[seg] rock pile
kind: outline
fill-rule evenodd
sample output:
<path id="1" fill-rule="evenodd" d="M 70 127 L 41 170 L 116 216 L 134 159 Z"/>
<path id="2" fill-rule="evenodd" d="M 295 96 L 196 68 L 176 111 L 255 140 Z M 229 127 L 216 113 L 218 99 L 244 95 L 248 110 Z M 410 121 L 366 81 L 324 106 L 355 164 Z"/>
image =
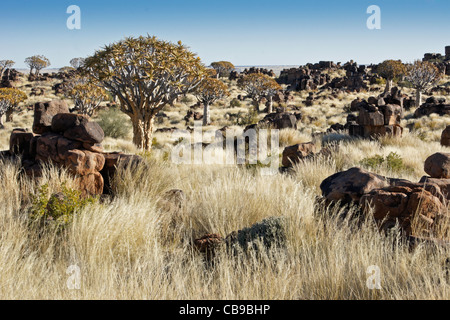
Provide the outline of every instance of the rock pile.
<path id="1" fill-rule="evenodd" d="M 35 107 L 33 132 L 23 129 L 15 129 L 10 136 L 10 146 L 9 155 L 20 156 L 24 171 L 29 176 L 37 178 L 41 177 L 43 172 L 43 164 L 50 163 L 58 167 L 64 168 L 75 177 L 76 183 L 84 196 L 99 195 L 111 192 L 112 188 L 110 179 L 115 172 L 119 161 L 128 165 L 142 160 L 140 157 L 118 153 L 104 153 L 101 144 L 104 138 L 104 132 L 98 124 L 89 120 L 86 116 L 69 113 L 68 106 L 64 101 L 55 100 L 47 103 L 37 103 Z"/>
<path id="2" fill-rule="evenodd" d="M 450 104 L 445 104 L 446 100 L 444 99 L 446 98 L 438 99 L 435 97 L 431 97 L 427 99 L 425 103 L 420 106 L 415 112 L 414 117 L 419 118 L 425 116 L 429 116 L 429 115 L 434 113 L 440 115 L 438 116 L 450 115 Z"/>
<path id="3" fill-rule="evenodd" d="M 448 221 L 450 217 L 447 211 L 446 204 L 450 199 L 450 154 L 438 153 L 429 157 L 425 163 L 425 170 L 430 176 L 423 177 L 418 184 L 407 180 L 387 178 L 358 168 L 352 168 L 347 171 L 337 173 L 324 180 L 320 186 L 323 196 L 327 203 L 355 204 L 360 206 L 364 214 L 372 213 L 375 220 L 381 229 L 386 230 L 398 224 L 406 236 L 410 236 L 414 232 L 413 227 L 415 225 L 415 232 L 421 235 L 433 236 L 442 221 Z"/>
<path id="4" fill-rule="evenodd" d="M 366 138 L 374 138 L 385 135 L 402 136 L 403 130 L 400 124 L 400 122 L 403 117 L 403 109 L 402 105 L 403 101 L 396 98 L 398 94 L 398 90 L 393 89 L 393 90 L 391 95 L 381 96 L 379 98 L 371 97 L 367 101 L 358 99 L 352 102 L 351 110 L 358 110 L 359 114 L 356 121 L 350 118 L 347 120 L 351 120 L 347 124 L 350 136 L 358 136 Z"/>
<path id="5" fill-rule="evenodd" d="M 14 69 L 6 69 L 4 72 L 3 76 L 0 80 L 0 88 L 12 88 L 13 86 L 13 82 L 15 82 L 19 80 L 19 75 L 20 75 L 18 71 Z"/>
<path id="6" fill-rule="evenodd" d="M 251 129 L 260 129 L 269 128 L 276 129 L 280 130 L 288 128 L 297 129 L 297 122 L 302 119 L 302 115 L 300 112 L 294 113 L 283 112 L 281 113 L 272 113 L 267 115 L 260 121 L 256 124 L 250 125 L 245 128 L 244 131 L 245 132 Z"/>
<path id="7" fill-rule="evenodd" d="M 329 82 L 331 78 L 328 73 L 323 73 L 323 69 L 311 69 L 307 66 L 302 67 L 286 69 L 281 71 L 280 75 L 278 79 L 278 83 L 283 84 L 289 85 L 289 90 L 294 90 L 298 91 L 307 90 L 314 90 L 321 86 L 322 86 Z"/>

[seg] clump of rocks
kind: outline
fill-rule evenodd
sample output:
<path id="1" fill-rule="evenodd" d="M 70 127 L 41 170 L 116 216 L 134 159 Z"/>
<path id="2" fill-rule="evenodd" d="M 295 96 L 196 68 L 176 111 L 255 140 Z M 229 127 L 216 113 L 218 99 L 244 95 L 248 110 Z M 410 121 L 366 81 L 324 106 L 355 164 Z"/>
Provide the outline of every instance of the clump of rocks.
<path id="1" fill-rule="evenodd" d="M 359 168 L 352 168 L 346 171 L 337 173 L 324 180 L 320 186 L 323 196 L 327 204 L 336 203 L 343 205 L 353 204 L 359 206 L 363 214 L 373 213 L 373 217 L 382 230 L 386 230 L 398 225 L 405 236 L 426 235 L 433 238 L 442 223 L 449 221 L 450 217 L 448 213 L 446 204 L 450 199 L 450 153 L 436 153 L 428 158 L 425 162 L 424 169 L 429 176 L 425 176 L 417 183 L 402 179 L 389 178 L 372 173 Z M 413 234 L 414 224 L 416 234 Z"/>
<path id="2" fill-rule="evenodd" d="M 18 156 L 21 161 L 23 171 L 30 177 L 38 178 L 42 176 L 45 164 L 51 164 L 65 169 L 75 177 L 75 182 L 84 197 L 112 193 L 111 178 L 115 173 L 119 162 L 124 162 L 124 166 L 143 161 L 141 157 L 133 155 L 127 155 L 120 153 L 105 153 L 101 144 L 104 138 L 104 133 L 98 123 L 91 121 L 87 116 L 69 113 L 68 105 L 62 100 L 54 100 L 49 102 L 35 104 L 34 111 L 33 133 L 26 129 L 14 129 L 10 137 L 10 150 L 2 152 L 3 156 Z"/>
<path id="3" fill-rule="evenodd" d="M 446 104 L 446 98 L 438 99 L 435 97 L 431 97 L 427 99 L 425 103 L 420 106 L 415 112 L 414 114 L 415 118 L 419 118 L 424 116 L 428 116 L 434 113 L 434 114 L 438 114 L 439 116 L 450 115 L 450 104 Z"/>
<path id="4" fill-rule="evenodd" d="M 358 117 L 353 114 L 348 114 L 346 125 L 336 124 L 327 131 L 329 132 L 347 130 L 350 136 L 369 138 L 376 138 L 380 136 L 388 135 L 401 137 L 403 133 L 403 128 L 400 124 L 404 114 L 403 103 L 405 97 L 397 88 L 393 88 L 391 93 L 383 94 L 378 97 L 369 97 L 367 101 L 359 98 L 351 102 L 350 111 L 359 111 Z"/>

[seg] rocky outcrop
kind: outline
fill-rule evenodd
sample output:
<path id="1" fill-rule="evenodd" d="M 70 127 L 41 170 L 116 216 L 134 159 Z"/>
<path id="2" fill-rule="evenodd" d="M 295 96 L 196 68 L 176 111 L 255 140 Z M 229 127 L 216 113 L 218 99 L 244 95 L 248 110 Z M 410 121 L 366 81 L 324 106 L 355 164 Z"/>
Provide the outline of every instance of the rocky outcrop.
<path id="1" fill-rule="evenodd" d="M 14 129 L 10 137 L 10 147 L 9 154 L 20 157 L 24 171 L 29 176 L 36 178 L 42 177 L 43 164 L 48 163 L 64 169 L 74 176 L 75 181 L 84 196 L 107 194 L 112 192 L 111 177 L 115 174 L 119 164 L 125 167 L 142 162 L 142 157 L 117 153 L 104 153 L 101 144 L 104 138 L 104 132 L 98 124 L 89 120 L 87 116 L 72 114 L 67 112 L 59 113 L 59 111 L 67 111 L 67 105 L 61 101 L 53 101 L 46 103 L 39 103 L 35 105 L 33 132 L 23 129 Z"/>
<path id="2" fill-rule="evenodd" d="M 417 119 L 424 116 L 428 116 L 434 113 L 434 114 L 438 114 L 439 116 L 450 115 L 450 104 L 446 104 L 445 101 L 446 102 L 445 98 L 439 99 L 438 99 L 434 97 L 429 97 L 431 98 L 428 98 L 424 104 L 423 104 L 415 111 L 414 115 Z"/>
<path id="3" fill-rule="evenodd" d="M 445 207 L 441 200 L 430 192 L 421 187 L 391 186 L 386 188 L 376 189 L 362 196 L 360 202 L 363 212 L 368 213 L 372 212 L 376 222 L 380 225 L 381 229 L 385 230 L 393 228 L 397 223 L 407 237 L 412 234 L 412 226 L 415 222 L 417 227 L 415 232 L 421 234 L 426 233 L 430 234 L 436 226 L 435 219 L 439 216 L 443 214 Z"/>

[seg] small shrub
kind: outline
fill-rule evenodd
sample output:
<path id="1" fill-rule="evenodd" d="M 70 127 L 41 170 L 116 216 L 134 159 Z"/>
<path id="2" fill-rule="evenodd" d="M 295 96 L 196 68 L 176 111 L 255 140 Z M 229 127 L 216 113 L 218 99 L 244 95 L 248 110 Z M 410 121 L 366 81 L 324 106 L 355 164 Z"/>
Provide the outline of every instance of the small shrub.
<path id="1" fill-rule="evenodd" d="M 363 166 L 372 169 L 376 169 L 382 166 L 386 166 L 385 167 L 393 172 L 410 171 L 413 169 L 407 167 L 404 165 L 402 157 L 398 154 L 392 151 L 388 156 L 384 157 L 381 155 L 376 155 L 372 157 L 365 158 L 359 163 Z"/>
<path id="2" fill-rule="evenodd" d="M 130 123 L 125 117 L 123 113 L 117 108 L 110 108 L 109 110 L 105 110 L 100 112 L 98 116 L 99 119 L 98 122 L 105 134 L 105 136 L 117 139 L 118 137 L 123 139 L 127 137 L 129 133 L 131 128 Z"/>
<path id="3" fill-rule="evenodd" d="M 33 202 L 30 217 L 33 220 L 37 220 L 41 222 L 53 222 L 60 226 L 61 225 L 65 225 L 71 222 L 75 213 L 79 211 L 88 205 L 94 203 L 98 200 L 92 197 L 84 198 L 81 197 L 81 191 L 72 189 L 66 187 L 65 183 L 63 183 L 61 192 L 50 196 L 48 184 L 45 184 L 40 187 L 36 195 L 32 196 Z"/>
<path id="4" fill-rule="evenodd" d="M 230 108 L 237 108 L 242 106 L 242 103 L 237 99 L 235 98 L 231 100 L 230 104 Z"/>
<path id="5" fill-rule="evenodd" d="M 383 156 L 379 155 L 376 155 L 372 157 L 364 158 L 360 163 L 361 165 L 368 168 L 374 169 L 378 168 L 382 166 L 385 160 Z"/>
<path id="6" fill-rule="evenodd" d="M 255 110 L 250 110 L 246 113 L 240 112 L 237 114 L 237 118 L 235 122 L 235 124 L 241 126 L 245 126 L 255 124 L 259 121 L 258 112 Z"/>

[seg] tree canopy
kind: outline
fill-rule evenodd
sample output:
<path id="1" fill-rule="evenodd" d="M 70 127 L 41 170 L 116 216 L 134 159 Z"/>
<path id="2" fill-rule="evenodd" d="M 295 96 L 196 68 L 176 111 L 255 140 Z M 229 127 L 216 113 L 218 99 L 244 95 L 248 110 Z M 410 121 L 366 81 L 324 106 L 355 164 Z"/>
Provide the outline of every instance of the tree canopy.
<path id="1" fill-rule="evenodd" d="M 80 113 L 85 115 L 92 116 L 95 111 L 103 101 L 105 101 L 108 97 L 106 92 L 99 84 L 89 80 L 89 79 L 79 77 L 69 82 L 66 92 L 66 95 L 70 98 L 74 100 L 76 109 L 77 107 Z"/>
<path id="2" fill-rule="evenodd" d="M 253 73 L 244 76 L 238 80 L 238 86 L 248 94 L 253 101 L 256 108 L 258 108 L 261 99 L 265 97 L 271 99 L 281 87 L 274 79 L 267 75 L 259 73 Z"/>
<path id="3" fill-rule="evenodd" d="M 206 75 L 205 67 L 199 58 L 180 42 L 176 44 L 161 40 L 153 36 L 141 36 L 139 37 L 130 37 L 115 43 L 106 46 L 92 56 L 87 58 L 82 69 L 83 73 L 90 76 L 97 81 L 119 100 L 121 110 L 131 118 L 133 124 L 134 142 L 138 147 L 147 150 L 151 148 L 151 140 L 154 118 L 166 105 L 170 105 L 180 96 L 192 91 Z"/>
<path id="4" fill-rule="evenodd" d="M 6 69 L 10 69 L 15 63 L 14 61 L 10 60 L 0 60 L 0 81 Z"/>
<path id="5" fill-rule="evenodd" d="M 194 91 L 194 94 L 197 98 L 204 106 L 203 125 L 207 125 L 210 123 L 209 106 L 216 101 L 224 98 L 230 94 L 226 85 L 220 80 L 215 79 L 211 78 L 205 78 Z"/>
<path id="6" fill-rule="evenodd" d="M 40 71 L 45 68 L 49 67 L 51 65 L 49 59 L 46 57 L 42 55 L 35 55 L 25 59 L 25 63 L 30 67 L 30 74 L 32 74 L 34 69 L 35 70 L 35 74 L 33 75 L 39 75 Z"/>
<path id="7" fill-rule="evenodd" d="M 27 95 L 22 91 L 18 89 L 14 88 L 1 88 L 0 91 L 0 126 L 3 126 L 1 119 L 4 114 L 12 114 L 13 110 L 22 102 L 23 102 L 27 99 Z"/>
<path id="8" fill-rule="evenodd" d="M 228 76 L 229 73 L 235 69 L 235 67 L 231 62 L 225 61 L 217 61 L 219 62 L 215 62 L 211 63 L 211 67 L 216 70 L 217 74 L 217 78 L 221 77 Z"/>
<path id="9" fill-rule="evenodd" d="M 416 90 L 416 107 L 420 107 L 422 100 L 422 92 L 432 86 L 436 84 L 441 78 L 442 74 L 436 66 L 429 62 L 417 60 L 413 64 L 408 67 L 408 74 L 406 79 L 409 81 Z"/>

